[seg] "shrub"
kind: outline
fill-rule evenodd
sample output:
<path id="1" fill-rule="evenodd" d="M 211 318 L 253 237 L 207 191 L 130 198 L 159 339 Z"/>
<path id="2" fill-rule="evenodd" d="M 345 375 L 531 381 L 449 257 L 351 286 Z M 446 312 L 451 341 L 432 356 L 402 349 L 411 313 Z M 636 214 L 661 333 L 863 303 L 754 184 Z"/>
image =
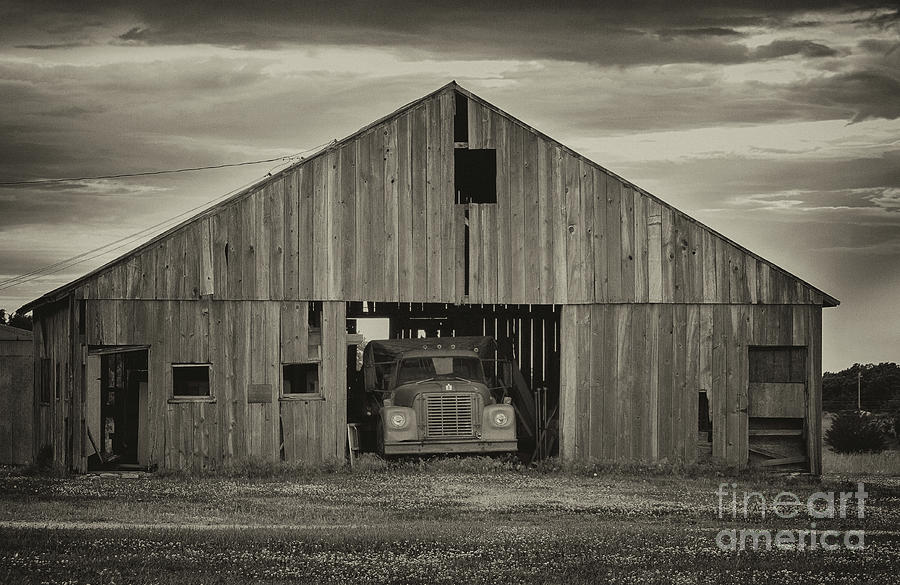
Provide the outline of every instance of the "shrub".
<path id="1" fill-rule="evenodd" d="M 830 429 L 825 433 L 824 442 L 837 453 L 882 452 L 886 446 L 885 436 L 880 426 L 871 414 L 855 411 L 844 411 L 834 417 Z"/>

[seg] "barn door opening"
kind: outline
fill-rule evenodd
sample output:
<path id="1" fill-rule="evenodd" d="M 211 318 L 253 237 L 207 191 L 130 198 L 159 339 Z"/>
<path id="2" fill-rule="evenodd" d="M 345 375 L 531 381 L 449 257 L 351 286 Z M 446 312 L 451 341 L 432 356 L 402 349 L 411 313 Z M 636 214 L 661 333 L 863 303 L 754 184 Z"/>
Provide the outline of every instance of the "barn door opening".
<path id="1" fill-rule="evenodd" d="M 807 350 L 806 346 L 753 346 L 748 349 L 749 357 L 748 459 L 751 467 L 806 468 L 808 464 L 806 445 L 806 437 L 808 426 L 806 358 Z"/>
<path id="2" fill-rule="evenodd" d="M 85 424 L 86 435 L 84 439 L 88 454 L 88 470 L 141 468 L 148 466 L 149 446 L 147 439 L 148 379 L 148 349 L 144 347 L 93 348 L 88 355 Z"/>
<path id="3" fill-rule="evenodd" d="M 351 302 L 347 304 L 348 344 L 355 333 L 364 337 L 359 346 L 360 350 L 372 339 L 404 339 L 464 336 L 490 336 L 496 340 L 498 359 L 485 360 L 485 372 L 494 388 L 512 398 L 512 403 L 516 411 L 520 455 L 527 460 L 552 456 L 558 454 L 559 387 L 559 363 L 560 357 L 559 334 L 560 312 L 557 307 L 546 305 L 454 305 L 439 303 L 391 303 Z M 364 416 L 369 409 L 360 371 L 355 368 L 356 361 L 348 359 L 348 422 L 359 420 L 371 422 L 360 425 L 360 437 L 365 451 L 365 431 L 373 432 L 372 418 Z M 380 319 L 389 324 L 374 328 Z"/>

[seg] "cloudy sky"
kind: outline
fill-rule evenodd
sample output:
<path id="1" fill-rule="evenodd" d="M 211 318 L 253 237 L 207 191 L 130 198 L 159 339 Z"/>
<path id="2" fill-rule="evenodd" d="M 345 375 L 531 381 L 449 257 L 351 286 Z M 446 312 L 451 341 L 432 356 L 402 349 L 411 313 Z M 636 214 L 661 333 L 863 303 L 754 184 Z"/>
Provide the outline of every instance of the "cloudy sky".
<path id="1" fill-rule="evenodd" d="M 264 159 L 293 154 L 342 136 L 454 79 L 472 91 L 842 300 L 842 306 L 825 311 L 824 366 L 833 371 L 857 362 L 900 361 L 900 16 L 891 3 L 747 2 L 570 3 L 563 11 L 546 2 L 445 2 L 433 7 L 423 2 L 254 2 L 249 9 L 208 2 L 0 2 L 0 182 L 127 173 Z M 261 176 L 278 163 L 221 170 L 138 178 L 0 187 L 0 281 L 117 240 L 203 204 Z M 0 289 L 0 307 L 12 309 L 122 253 L 121 249 L 19 286 Z"/>

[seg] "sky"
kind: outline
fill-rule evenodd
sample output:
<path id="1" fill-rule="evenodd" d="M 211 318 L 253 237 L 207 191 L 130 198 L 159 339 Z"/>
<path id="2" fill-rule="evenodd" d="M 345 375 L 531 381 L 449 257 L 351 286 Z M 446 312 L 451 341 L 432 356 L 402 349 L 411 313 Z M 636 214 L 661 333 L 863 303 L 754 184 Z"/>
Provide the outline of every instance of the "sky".
<path id="1" fill-rule="evenodd" d="M 560 9 L 547 2 L 290 2 L 278 0 L 245 4 L 202 2 L 0 2 L 0 182 L 144 172 L 291 156 L 339 138 L 454 79 L 464 87 L 841 300 L 841 307 L 824 310 L 824 369 L 836 372 L 856 362 L 900 361 L 900 15 L 892 3 L 798 2 L 573 2 Z M 0 282 L 118 240 L 196 208 L 281 167 L 277 162 L 203 172 L 0 187 Z M 0 288 L 0 307 L 11 310 L 121 254 L 138 241 L 126 240 L 121 248 L 19 286 Z"/>

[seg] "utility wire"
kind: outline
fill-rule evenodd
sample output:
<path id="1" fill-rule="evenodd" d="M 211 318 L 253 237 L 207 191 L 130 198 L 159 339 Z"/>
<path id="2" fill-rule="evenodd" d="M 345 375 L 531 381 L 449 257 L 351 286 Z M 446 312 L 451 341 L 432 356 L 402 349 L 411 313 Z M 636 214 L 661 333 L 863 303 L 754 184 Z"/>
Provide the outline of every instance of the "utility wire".
<path id="1" fill-rule="evenodd" d="M 212 205 L 234 194 L 251 186 L 259 181 L 261 177 L 227 193 L 149 227 L 138 231 L 112 242 L 58 262 L 0 282 L 0 291 L 27 283 L 42 277 L 91 260 L 122 248 L 140 239 L 144 236 L 158 228 L 166 226 L 187 215 Z M 185 172 L 191 170 L 200 170 L 269 162 L 284 161 L 268 171 L 265 176 L 271 175 L 273 171 L 279 167 L 289 164 L 291 160 L 318 149 L 334 141 L 330 141 L 289 156 L 273 158 L 269 160 L 208 167 L 199 167 L 195 169 L 182 169 L 171 171 L 159 171 L 150 173 L 128 174 L 94 178 L 106 178 L 132 176 L 140 176 L 148 174 L 160 174 L 168 172 Z M 88 180 L 89 178 L 81 179 L 63 179 L 47 180 L 53 182 L 60 182 L 68 180 Z"/>
<path id="2" fill-rule="evenodd" d="M 291 155 L 266 159 L 233 163 L 175 169 L 105 175 L 82 177 L 77 177 L 46 179 L 0 182 L 0 186 L 10 186 L 31 185 L 52 184 L 66 182 L 136 177 L 210 170 L 259 164 L 280 161 L 289 160 L 297 157 L 300 153 Z"/>

